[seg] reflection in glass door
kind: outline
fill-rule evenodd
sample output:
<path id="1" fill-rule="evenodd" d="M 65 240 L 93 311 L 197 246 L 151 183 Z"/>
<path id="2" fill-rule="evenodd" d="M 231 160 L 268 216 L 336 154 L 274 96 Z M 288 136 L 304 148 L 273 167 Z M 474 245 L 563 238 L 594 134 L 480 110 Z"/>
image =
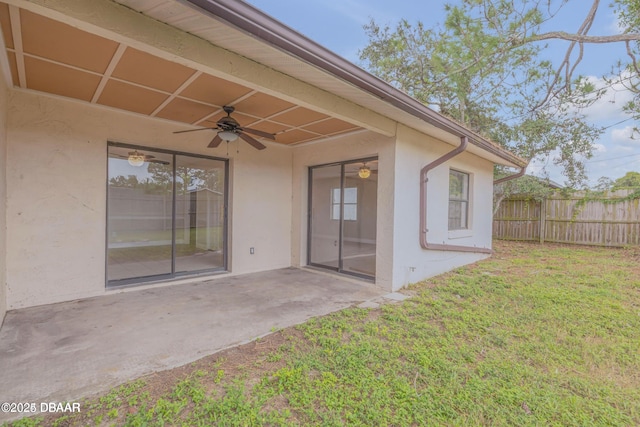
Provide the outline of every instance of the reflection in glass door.
<path id="1" fill-rule="evenodd" d="M 376 252 L 377 197 L 377 180 L 378 162 L 375 158 L 309 168 L 309 223 L 308 264 L 368 278 L 375 278 Z"/>
<path id="2" fill-rule="evenodd" d="M 195 157 L 178 156 L 176 158 L 176 259 L 175 268 L 176 272 L 188 272 L 224 266 L 223 259 L 224 225 L 224 193 L 225 183 L 224 162 Z"/>
<path id="3" fill-rule="evenodd" d="M 165 151 L 131 147 L 123 144 L 110 144 L 108 150 L 107 247 L 107 286 L 116 286 L 175 277 L 180 275 L 226 269 L 225 245 L 226 241 L 226 188 L 227 162 L 223 160 L 185 155 Z"/>
<path id="4" fill-rule="evenodd" d="M 377 198 L 377 160 L 366 162 L 359 161 L 345 164 L 343 180 L 344 194 L 343 206 L 342 259 L 342 271 L 351 272 L 373 277 L 375 276 L 376 250 Z"/>
<path id="5" fill-rule="evenodd" d="M 341 165 L 312 168 L 310 177 L 312 190 L 310 194 L 311 201 L 310 206 L 311 211 L 310 232 L 310 251 L 309 256 L 310 264 L 338 269 L 340 256 L 339 252 L 340 230 L 341 194 Z"/>
<path id="6" fill-rule="evenodd" d="M 108 281 L 116 281 L 134 277 L 143 277 L 170 274 L 172 270 L 172 213 L 173 185 L 171 178 L 173 172 L 172 155 L 153 152 L 154 163 L 144 162 L 140 164 L 128 161 L 129 152 L 135 153 L 135 150 L 110 148 L 108 168 L 108 220 L 107 277 Z"/>

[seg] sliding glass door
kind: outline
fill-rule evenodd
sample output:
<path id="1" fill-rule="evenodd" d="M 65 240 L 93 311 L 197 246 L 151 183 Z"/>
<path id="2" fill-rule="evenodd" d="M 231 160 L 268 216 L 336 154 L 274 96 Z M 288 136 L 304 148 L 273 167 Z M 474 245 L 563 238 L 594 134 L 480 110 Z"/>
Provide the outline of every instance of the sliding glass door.
<path id="1" fill-rule="evenodd" d="M 108 286 L 116 286 L 175 277 L 182 275 L 226 269 L 226 190 L 227 162 L 223 160 L 118 144 L 109 144 L 108 151 L 107 251 L 106 273 Z"/>
<path id="2" fill-rule="evenodd" d="M 204 158 L 176 155 L 176 254 L 175 269 L 177 273 L 184 273 L 213 268 L 219 268 L 224 266 L 224 235 L 225 177 L 224 168 L 226 162 Z"/>
<path id="3" fill-rule="evenodd" d="M 375 157 L 361 160 L 311 167 L 309 173 L 309 222 L 308 245 L 308 264 L 362 277 L 375 278 L 376 250 L 377 197 L 377 182 L 378 162 Z"/>
<path id="4" fill-rule="evenodd" d="M 311 191 L 309 196 L 311 201 L 310 206 L 311 211 L 310 232 L 309 263 L 315 265 L 336 269 L 339 269 L 340 253 L 340 240 L 341 226 L 340 222 L 341 210 L 341 165 L 332 165 L 312 168 L 310 172 Z"/>

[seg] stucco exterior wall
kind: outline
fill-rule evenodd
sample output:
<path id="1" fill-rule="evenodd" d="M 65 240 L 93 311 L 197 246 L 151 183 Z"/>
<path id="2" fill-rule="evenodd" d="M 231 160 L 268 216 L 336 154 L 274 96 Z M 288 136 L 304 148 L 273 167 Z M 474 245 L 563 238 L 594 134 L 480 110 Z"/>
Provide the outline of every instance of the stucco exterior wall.
<path id="1" fill-rule="evenodd" d="M 305 145 L 293 149 L 293 211 L 291 257 L 293 266 L 307 266 L 308 194 L 308 167 L 347 160 L 378 156 L 378 189 L 376 234 L 377 238 L 376 257 L 376 284 L 386 289 L 391 289 L 394 255 L 392 251 L 394 235 L 393 225 L 395 144 L 394 138 L 364 131 L 320 143 Z"/>
<path id="2" fill-rule="evenodd" d="M 394 290 L 455 268 L 488 257 L 482 254 L 425 250 L 421 248 L 419 237 L 419 204 L 420 170 L 427 164 L 455 148 L 425 135 L 402 126 L 398 126 L 396 150 L 394 217 L 394 255 L 393 286 Z M 463 153 L 429 172 L 427 188 L 427 213 L 428 239 L 429 243 L 486 247 L 491 247 L 493 168 L 492 163 L 469 153 Z M 450 167 L 470 174 L 470 230 L 448 232 L 448 205 L 449 173 Z"/>
<path id="3" fill-rule="evenodd" d="M 227 149 L 226 143 L 215 149 L 205 148 L 212 136 L 208 131 L 174 135 L 173 131 L 180 127 L 176 124 L 48 96 L 18 91 L 11 93 L 8 111 L 7 144 L 7 246 L 11 249 L 6 256 L 7 306 L 12 309 L 105 294 L 105 288 L 105 253 L 107 140 L 219 157 L 230 157 L 230 175 L 229 246 L 231 275 L 291 266 L 291 150 L 271 144 L 266 150 L 258 151 L 243 143 L 233 143 Z M 255 255 L 249 255 L 249 247 L 255 247 Z"/>
<path id="4" fill-rule="evenodd" d="M 6 85 L 2 67 L 0 67 L 0 326 L 2 325 L 6 309 L 6 254 L 7 250 L 6 241 L 6 169 L 7 164 L 6 159 L 6 127 L 8 90 Z"/>

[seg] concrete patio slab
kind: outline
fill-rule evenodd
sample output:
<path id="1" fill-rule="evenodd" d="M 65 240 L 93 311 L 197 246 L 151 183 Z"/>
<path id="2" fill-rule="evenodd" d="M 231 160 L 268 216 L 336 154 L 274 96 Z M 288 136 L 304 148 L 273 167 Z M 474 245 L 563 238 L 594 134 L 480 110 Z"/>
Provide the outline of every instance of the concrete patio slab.
<path id="1" fill-rule="evenodd" d="M 168 286 L 18 310 L 7 313 L 0 335 L 0 402 L 33 402 L 72 401 L 107 390 L 128 380 L 150 373 L 183 365 L 223 349 L 265 335 L 276 329 L 298 324 L 312 317 L 322 315 L 378 298 L 386 292 L 369 283 L 349 280 L 305 270 L 290 268 L 183 285 Z M 10 419 L 9 414 L 0 414 L 0 421 Z"/>
<path id="2" fill-rule="evenodd" d="M 394 292 L 383 295 L 384 298 L 387 299 L 400 302 L 405 300 L 410 297 L 406 295 L 398 292 Z"/>

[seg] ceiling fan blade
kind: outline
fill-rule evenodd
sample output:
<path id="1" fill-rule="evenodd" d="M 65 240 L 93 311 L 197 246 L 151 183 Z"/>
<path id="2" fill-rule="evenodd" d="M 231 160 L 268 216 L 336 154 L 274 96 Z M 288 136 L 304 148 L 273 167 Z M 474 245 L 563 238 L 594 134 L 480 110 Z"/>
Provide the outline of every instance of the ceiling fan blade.
<path id="1" fill-rule="evenodd" d="M 240 132 L 239 135 L 240 137 L 255 148 L 259 150 L 265 149 L 267 147 L 266 146 L 256 140 L 243 132 Z"/>
<path id="2" fill-rule="evenodd" d="M 222 138 L 217 134 L 215 136 L 209 144 L 208 147 L 211 148 L 215 148 L 219 146 L 222 142 Z"/>
<path id="3" fill-rule="evenodd" d="M 240 128 L 240 130 L 245 132 L 259 136 L 273 140 L 275 140 L 275 138 L 274 134 L 273 134 L 258 130 L 249 128 Z"/>
<path id="4" fill-rule="evenodd" d="M 172 132 L 175 134 L 191 132 L 197 131 L 208 130 L 214 130 L 218 128 L 216 127 L 204 127 L 206 128 L 193 129 L 177 131 Z"/>

